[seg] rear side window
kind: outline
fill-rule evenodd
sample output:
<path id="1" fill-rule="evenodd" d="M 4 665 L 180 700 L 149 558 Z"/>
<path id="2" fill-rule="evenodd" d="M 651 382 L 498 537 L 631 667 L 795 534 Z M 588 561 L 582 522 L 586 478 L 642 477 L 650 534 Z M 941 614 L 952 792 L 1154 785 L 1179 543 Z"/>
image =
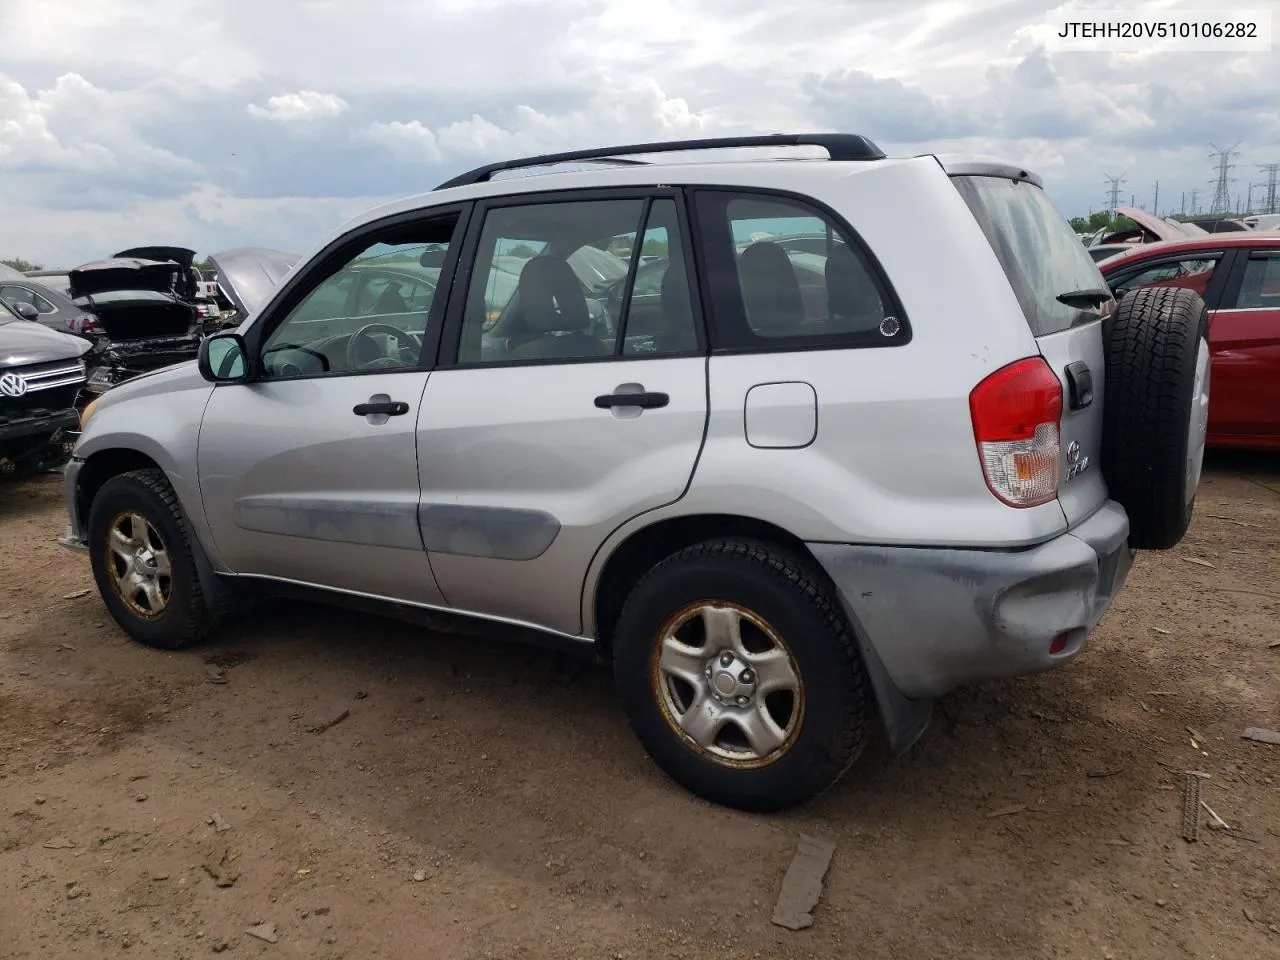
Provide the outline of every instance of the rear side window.
<path id="1" fill-rule="evenodd" d="M 1109 275 L 1110 285 L 1116 296 L 1120 297 L 1131 290 L 1148 286 L 1169 286 L 1190 289 L 1205 299 L 1208 284 L 1215 274 L 1219 257 L 1201 254 L 1192 258 L 1162 260 L 1156 263 L 1147 263 L 1124 272 L 1118 271 Z"/>
<path id="2" fill-rule="evenodd" d="M 951 178 L 992 246 L 1019 301 L 1034 336 L 1041 337 L 1099 318 L 1096 312 L 1065 305 L 1056 298 L 1066 292 L 1108 289 L 1097 267 L 1073 231 L 1040 188 L 1027 182 L 984 176 L 962 176 Z"/>
<path id="3" fill-rule="evenodd" d="M 1280 309 L 1280 255 L 1254 252 L 1247 263 L 1236 305 L 1240 309 Z"/>
<path id="4" fill-rule="evenodd" d="M 43 297 L 26 287 L 5 285 L 0 287 L 0 298 L 11 307 L 20 302 L 27 303 L 35 307 L 40 314 L 47 314 L 56 312 L 56 308 L 53 304 Z"/>
<path id="5" fill-rule="evenodd" d="M 713 306 L 717 349 L 791 349 L 890 345 L 910 340 L 904 317 L 870 257 L 847 228 L 815 205 L 788 197 L 717 190 L 699 190 L 695 199 Z"/>

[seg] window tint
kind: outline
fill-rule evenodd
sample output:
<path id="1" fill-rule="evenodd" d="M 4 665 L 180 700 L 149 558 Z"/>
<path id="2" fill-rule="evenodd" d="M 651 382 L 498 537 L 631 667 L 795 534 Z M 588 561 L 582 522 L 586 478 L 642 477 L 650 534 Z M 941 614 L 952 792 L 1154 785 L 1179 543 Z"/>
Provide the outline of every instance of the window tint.
<path id="1" fill-rule="evenodd" d="M 264 372 L 275 377 L 313 376 L 328 373 L 369 372 L 411 368 L 418 364 L 423 340 L 434 315 L 435 295 L 443 260 L 438 251 L 452 243 L 456 217 L 390 229 L 383 235 L 375 236 L 315 285 L 265 340 L 262 357 Z"/>
<path id="2" fill-rule="evenodd" d="M 0 287 L 0 299 L 11 306 L 22 301 L 33 306 L 42 314 L 48 314 L 56 312 L 57 307 L 45 298 L 25 287 L 5 285 Z"/>
<path id="3" fill-rule="evenodd" d="M 1119 298 L 1131 290 L 1147 286 L 1160 286 L 1183 287 L 1193 290 L 1204 299 L 1208 284 L 1217 269 L 1218 257 L 1201 257 L 1179 260 L 1165 260 L 1157 263 L 1144 265 L 1113 275 L 1109 279 L 1112 289 Z"/>
<path id="4" fill-rule="evenodd" d="M 1246 309 L 1280 309 L 1280 255 L 1271 255 L 1254 253 L 1247 263 L 1236 307 Z"/>
<path id="5" fill-rule="evenodd" d="M 1097 267 L 1070 227 L 1040 188 L 1025 182 L 992 177 L 964 176 L 952 178 L 990 243 L 1018 299 L 1033 334 L 1039 338 L 1097 318 L 1097 312 L 1068 306 L 1056 299 L 1062 293 L 1106 288 Z"/>
<path id="6" fill-rule="evenodd" d="M 694 351 L 698 348 L 692 290 L 685 264 L 685 255 L 675 202 L 669 199 L 657 199 L 651 205 L 641 242 L 635 280 L 626 306 L 623 354 L 628 356 L 667 355 Z"/>
<path id="7" fill-rule="evenodd" d="M 797 201 L 703 190 L 696 201 L 706 242 L 718 333 L 724 347 L 776 346 L 785 341 L 787 346 L 881 344 L 905 340 L 905 324 L 893 312 L 887 292 L 858 246 L 826 215 Z"/>
<path id="8" fill-rule="evenodd" d="M 459 353 L 459 363 L 506 363 L 654 355 L 695 350 L 697 343 L 675 202 L 663 197 L 653 201 L 645 224 L 641 224 L 646 202 L 636 199 L 529 204 L 493 209 L 485 217 L 465 305 Z M 629 271 L 634 260 L 636 267 L 635 291 L 628 296 Z"/>

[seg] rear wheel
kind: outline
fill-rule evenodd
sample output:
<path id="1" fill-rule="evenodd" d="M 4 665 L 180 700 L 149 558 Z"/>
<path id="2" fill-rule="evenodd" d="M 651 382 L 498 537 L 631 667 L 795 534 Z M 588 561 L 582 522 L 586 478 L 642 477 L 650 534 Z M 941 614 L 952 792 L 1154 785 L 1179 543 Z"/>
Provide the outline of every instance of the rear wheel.
<path id="1" fill-rule="evenodd" d="M 89 545 L 92 568 L 100 594 L 116 622 L 135 640 L 146 645 L 174 651 L 200 641 L 214 629 L 218 618 L 202 592 L 187 531 L 175 492 L 161 470 L 151 469 L 124 473 L 105 482 L 94 498 L 89 513 Z"/>
<path id="2" fill-rule="evenodd" d="M 659 563 L 633 588 L 620 617 L 614 637 L 614 671 L 625 708 L 641 743 L 664 771 L 683 786 L 712 802 L 753 811 L 777 810 L 803 802 L 834 784 L 863 751 L 870 708 L 868 683 L 857 645 L 838 603 L 810 562 L 772 545 L 723 539 L 696 544 Z"/>
<path id="3" fill-rule="evenodd" d="M 1105 321 L 1106 372 L 1102 467 L 1111 496 L 1125 507 L 1130 519 L 1130 545 L 1139 549 L 1170 549 L 1182 539 L 1191 521 L 1204 458 L 1209 407 L 1210 363 L 1207 310 L 1199 295 L 1184 288 L 1152 287 L 1134 290 L 1122 297 L 1113 316 Z"/>

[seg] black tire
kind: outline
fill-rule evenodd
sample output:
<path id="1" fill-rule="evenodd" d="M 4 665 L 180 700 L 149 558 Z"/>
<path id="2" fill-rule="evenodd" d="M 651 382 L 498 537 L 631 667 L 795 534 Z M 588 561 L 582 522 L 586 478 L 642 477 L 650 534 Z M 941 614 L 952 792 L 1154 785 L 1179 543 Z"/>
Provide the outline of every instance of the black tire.
<path id="1" fill-rule="evenodd" d="M 1157 550 L 1170 549 L 1180 541 L 1191 523 L 1200 462 L 1190 471 L 1188 456 L 1198 456 L 1190 438 L 1192 416 L 1207 416 L 1194 395 L 1200 345 L 1208 358 L 1208 319 L 1204 301 L 1192 290 L 1168 287 L 1149 287 L 1131 291 L 1121 299 L 1112 317 L 1105 321 L 1106 369 L 1101 467 L 1111 496 L 1125 507 L 1130 521 L 1130 547 Z"/>
<path id="2" fill-rule="evenodd" d="M 94 498 L 89 511 L 89 543 L 91 564 L 98 589 L 113 618 L 130 637 L 141 644 L 169 651 L 184 648 L 203 640 L 216 628 L 220 614 L 205 598 L 192 553 L 190 536 L 176 495 L 163 472 L 156 468 L 120 474 L 105 482 Z M 149 527 L 148 536 L 156 535 L 169 559 L 168 596 L 162 610 L 154 616 L 143 615 L 122 594 L 111 571 L 116 559 L 109 547 L 110 534 L 119 519 L 128 514 L 139 515 Z"/>
<path id="3" fill-rule="evenodd" d="M 635 585 L 622 610 L 614 635 L 614 670 L 623 705 L 635 732 L 652 759 L 673 779 L 697 795 L 718 804 L 754 812 L 776 811 L 802 803 L 834 785 L 862 753 L 873 708 L 867 674 L 854 636 L 823 575 L 806 559 L 768 543 L 718 539 L 689 546 L 657 564 Z M 790 705 L 801 712 L 787 742 L 766 760 L 719 760 L 678 730 L 655 658 L 660 639 L 673 619 L 700 602 L 733 605 L 762 620 L 782 641 L 801 686 Z M 710 643 L 703 650 L 714 659 Z"/>

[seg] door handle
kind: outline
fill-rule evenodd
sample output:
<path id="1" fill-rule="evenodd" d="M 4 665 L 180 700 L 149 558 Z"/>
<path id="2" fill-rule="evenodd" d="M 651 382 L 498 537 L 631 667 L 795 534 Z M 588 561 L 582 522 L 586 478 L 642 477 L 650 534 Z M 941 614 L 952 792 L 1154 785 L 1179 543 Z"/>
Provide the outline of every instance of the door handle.
<path id="1" fill-rule="evenodd" d="M 641 392 L 637 393 L 616 393 L 597 396 L 594 401 L 596 408 L 607 409 L 618 407 L 638 407 L 644 409 L 660 408 L 668 405 L 670 401 L 669 395 L 661 392 Z"/>
<path id="2" fill-rule="evenodd" d="M 372 416 L 376 415 L 395 416 L 406 415 L 409 411 L 409 406 L 406 402 L 398 401 L 371 401 L 358 404 L 353 407 L 353 413 L 358 416 Z"/>

